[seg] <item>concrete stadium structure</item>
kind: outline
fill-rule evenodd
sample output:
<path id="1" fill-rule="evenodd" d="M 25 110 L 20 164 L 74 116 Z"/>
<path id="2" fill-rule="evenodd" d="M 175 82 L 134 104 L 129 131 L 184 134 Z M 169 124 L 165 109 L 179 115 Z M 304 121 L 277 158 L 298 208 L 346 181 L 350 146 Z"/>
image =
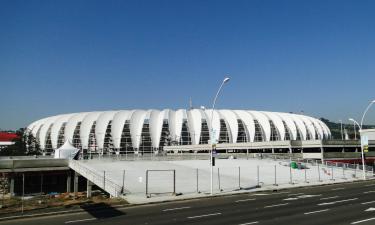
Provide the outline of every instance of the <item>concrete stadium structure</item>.
<path id="1" fill-rule="evenodd" d="M 144 153 L 162 151 L 164 146 L 197 145 L 210 143 L 210 137 L 213 136 L 218 143 L 233 143 L 283 141 L 290 140 L 321 140 L 330 139 L 331 133 L 328 127 L 318 119 L 303 115 L 288 113 L 242 110 L 223 110 L 197 109 L 186 110 L 182 109 L 176 110 L 164 109 L 166 110 L 133 110 L 86 112 L 60 115 L 48 117 L 31 123 L 27 128 L 27 132 L 33 136 L 45 153 L 51 153 L 69 140 L 74 146 L 87 152 L 101 154 L 105 153 L 124 152 Z"/>

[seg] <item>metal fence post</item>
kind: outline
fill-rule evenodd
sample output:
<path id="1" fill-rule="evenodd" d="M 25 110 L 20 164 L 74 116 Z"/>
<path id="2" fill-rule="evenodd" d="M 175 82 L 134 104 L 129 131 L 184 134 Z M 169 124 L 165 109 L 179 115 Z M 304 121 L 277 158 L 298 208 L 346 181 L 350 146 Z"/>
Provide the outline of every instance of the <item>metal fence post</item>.
<path id="1" fill-rule="evenodd" d="M 318 181 L 321 182 L 320 171 L 319 163 L 317 163 L 318 175 Z"/>
<path id="2" fill-rule="evenodd" d="M 218 181 L 219 191 L 221 191 L 221 187 L 220 178 L 220 171 L 218 167 Z"/>
<path id="3" fill-rule="evenodd" d="M 176 170 L 173 170 L 173 195 L 177 194 L 176 193 Z"/>
<path id="4" fill-rule="evenodd" d="M 257 165 L 257 187 L 260 187 L 260 183 L 259 178 L 260 180 L 259 173 L 259 165 Z"/>
<path id="5" fill-rule="evenodd" d="M 331 168 L 331 180 L 334 180 L 334 173 L 333 175 L 334 169 L 332 165 Z"/>
<path id="6" fill-rule="evenodd" d="M 240 190 L 241 188 L 241 169 L 239 165 L 238 170 L 238 184 Z"/>
<path id="7" fill-rule="evenodd" d="M 292 175 L 292 169 L 291 165 L 289 165 L 290 171 L 290 184 L 293 184 Z"/>
<path id="8" fill-rule="evenodd" d="M 125 189 L 125 170 L 123 170 L 123 176 L 122 187 L 123 193 Z"/>
<path id="9" fill-rule="evenodd" d="M 106 174 L 104 170 L 103 172 L 103 190 L 105 190 L 105 178 Z"/>
<path id="10" fill-rule="evenodd" d="M 199 192 L 199 172 L 197 167 L 196 169 L 196 190 L 198 194 Z"/>
<path id="11" fill-rule="evenodd" d="M 345 165 L 344 163 L 342 167 L 343 175 L 343 179 L 346 179 L 345 174 L 345 169 L 344 165 Z"/>
<path id="12" fill-rule="evenodd" d="M 277 174 L 276 173 L 277 167 L 278 166 L 274 165 L 274 186 L 277 186 Z"/>
<path id="13" fill-rule="evenodd" d="M 309 183 L 307 181 L 307 169 L 305 167 L 304 172 L 305 183 Z"/>
<path id="14" fill-rule="evenodd" d="M 148 198 L 149 197 L 148 194 L 148 172 L 150 171 L 146 170 L 146 197 Z"/>

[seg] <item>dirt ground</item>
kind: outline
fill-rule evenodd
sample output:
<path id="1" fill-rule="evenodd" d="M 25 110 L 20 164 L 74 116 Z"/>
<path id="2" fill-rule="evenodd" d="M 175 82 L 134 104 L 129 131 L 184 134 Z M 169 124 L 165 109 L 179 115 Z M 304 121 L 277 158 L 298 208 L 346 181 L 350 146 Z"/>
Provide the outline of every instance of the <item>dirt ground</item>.
<path id="1" fill-rule="evenodd" d="M 8 214 L 30 213 L 36 211 L 41 212 L 46 211 L 50 211 L 54 209 L 59 210 L 57 209 L 63 210 L 72 209 L 91 206 L 96 207 L 100 207 L 117 205 L 128 204 L 125 200 L 118 198 L 112 198 L 99 192 L 93 192 L 93 197 L 87 198 L 85 192 L 78 192 L 76 196 L 74 196 L 74 193 L 64 193 L 53 195 L 47 195 L 25 196 L 22 200 L 22 197 L 12 197 L 11 199 L 9 195 L 4 197 L 0 196 L 0 216 L 4 216 Z"/>

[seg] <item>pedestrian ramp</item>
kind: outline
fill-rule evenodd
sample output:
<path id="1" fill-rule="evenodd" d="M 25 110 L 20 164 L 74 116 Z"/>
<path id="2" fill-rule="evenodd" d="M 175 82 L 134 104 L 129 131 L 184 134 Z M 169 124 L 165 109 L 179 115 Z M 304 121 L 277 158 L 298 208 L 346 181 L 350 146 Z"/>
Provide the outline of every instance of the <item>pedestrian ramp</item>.
<path id="1" fill-rule="evenodd" d="M 102 174 L 86 166 L 83 162 L 76 160 L 69 160 L 69 167 L 73 170 L 78 173 L 97 186 L 109 194 L 113 197 L 122 197 L 126 192 L 126 190 L 121 186 L 117 184 L 108 178 L 106 176 L 104 171 L 103 174 Z"/>

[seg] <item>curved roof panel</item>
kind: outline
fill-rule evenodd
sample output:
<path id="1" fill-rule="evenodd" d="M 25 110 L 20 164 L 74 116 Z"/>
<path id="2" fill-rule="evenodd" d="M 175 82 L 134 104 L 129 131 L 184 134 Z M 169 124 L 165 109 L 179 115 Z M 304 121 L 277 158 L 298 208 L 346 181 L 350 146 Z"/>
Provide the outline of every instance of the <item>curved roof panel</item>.
<path id="1" fill-rule="evenodd" d="M 257 120 L 262 129 L 264 133 L 265 137 L 264 137 L 266 141 L 270 141 L 271 133 L 271 129 L 270 125 L 269 120 L 266 116 L 258 111 L 248 111 L 253 117 L 256 121 Z"/>
<path id="2" fill-rule="evenodd" d="M 113 144 L 115 149 L 119 149 L 121 144 L 122 131 L 123 131 L 126 120 L 130 120 L 130 119 L 132 115 L 133 111 L 123 110 L 121 111 L 117 111 L 117 113 L 113 116 L 111 128 L 111 133 Z"/>
<path id="3" fill-rule="evenodd" d="M 89 139 L 90 132 L 92 127 L 93 123 L 97 121 L 98 118 L 102 112 L 89 112 L 82 121 L 81 123 L 80 130 L 80 134 L 81 144 L 83 149 L 88 149 Z"/>
<path id="4" fill-rule="evenodd" d="M 67 114 L 65 115 L 59 116 L 53 124 L 51 130 L 51 140 L 52 148 L 55 149 L 57 148 L 57 145 L 59 132 L 64 123 L 65 123 L 75 114 Z"/>
<path id="5" fill-rule="evenodd" d="M 103 112 L 98 118 L 96 122 L 95 131 L 95 135 L 97 143 L 97 145 L 99 149 L 103 149 L 104 147 L 104 141 L 106 133 L 107 128 L 109 123 L 117 112 L 115 111 L 105 111 L 107 112 Z"/>
<path id="6" fill-rule="evenodd" d="M 145 118 L 146 118 L 146 114 L 149 112 L 142 110 L 137 110 L 133 112 L 133 113 L 130 120 L 130 128 L 132 144 L 133 148 L 134 148 L 138 149 L 140 145 L 142 130 Z"/>

